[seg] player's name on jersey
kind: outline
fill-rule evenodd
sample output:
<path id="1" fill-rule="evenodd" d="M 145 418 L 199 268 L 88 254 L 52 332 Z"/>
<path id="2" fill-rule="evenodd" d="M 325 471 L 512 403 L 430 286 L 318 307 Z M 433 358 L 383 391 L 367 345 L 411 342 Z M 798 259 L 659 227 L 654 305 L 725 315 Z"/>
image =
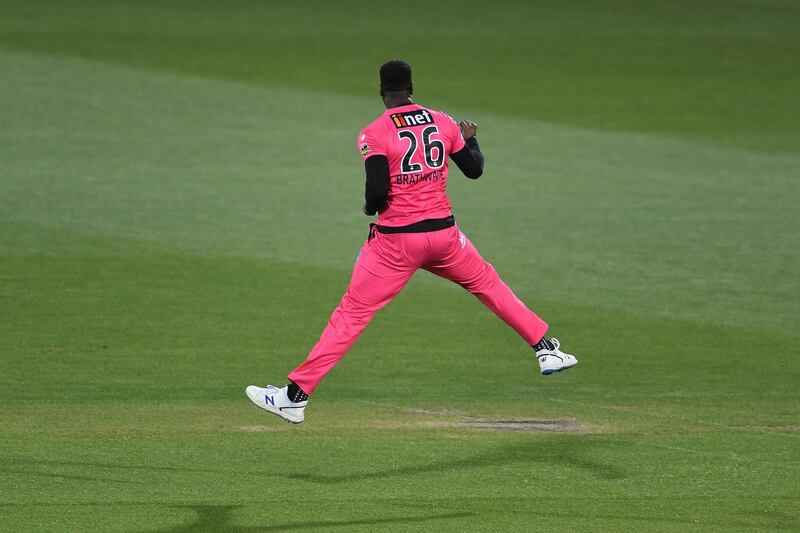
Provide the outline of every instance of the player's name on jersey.
<path id="1" fill-rule="evenodd" d="M 442 178 L 442 172 L 437 169 L 426 173 L 406 174 L 400 174 L 392 176 L 390 179 L 394 181 L 397 185 L 414 184 L 423 181 L 434 181 Z"/>
<path id="2" fill-rule="evenodd" d="M 422 109 L 420 110 L 415 110 L 406 112 L 390 114 L 390 116 L 397 128 L 410 127 L 433 123 L 434 121 L 432 116 L 427 109 Z"/>

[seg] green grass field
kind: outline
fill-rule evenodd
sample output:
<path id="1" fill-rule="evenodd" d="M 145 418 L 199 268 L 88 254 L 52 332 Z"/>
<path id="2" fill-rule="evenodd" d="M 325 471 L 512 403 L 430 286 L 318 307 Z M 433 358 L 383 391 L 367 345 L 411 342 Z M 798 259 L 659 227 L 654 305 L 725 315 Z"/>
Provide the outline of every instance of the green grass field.
<path id="1" fill-rule="evenodd" d="M 454 2 L 66 1 L 5 0 L 0 8 L 0 531 L 199 531 L 800 531 L 800 72 L 800 5 L 790 0 Z M 315 392 L 302 426 L 291 426 L 254 408 L 242 392 L 247 384 L 281 383 L 312 347 L 344 289 L 369 220 L 360 213 L 364 179 L 354 135 L 384 109 L 377 95 L 377 67 L 395 56 L 415 66 L 416 101 L 477 122 L 487 170 L 476 183 L 452 173 L 449 188 L 459 224 L 520 297 L 542 316 L 581 363 L 569 372 L 543 378 L 527 345 L 462 289 L 423 272 L 375 319 L 351 352 Z M 535 420 L 528 431 L 474 427 L 501 420 Z"/>

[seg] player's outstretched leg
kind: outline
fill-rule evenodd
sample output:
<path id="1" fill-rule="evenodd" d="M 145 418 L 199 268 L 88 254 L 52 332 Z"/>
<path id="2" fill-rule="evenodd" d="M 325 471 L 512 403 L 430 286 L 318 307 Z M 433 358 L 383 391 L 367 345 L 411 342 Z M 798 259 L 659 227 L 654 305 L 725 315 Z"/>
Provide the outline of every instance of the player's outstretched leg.
<path id="1" fill-rule="evenodd" d="M 396 234 L 390 240 L 379 234 L 364 245 L 354 267 L 349 287 L 330 319 L 319 340 L 303 363 L 289 374 L 289 383 L 282 388 L 270 386 L 263 388 L 253 385 L 246 387 L 246 392 L 251 401 L 259 407 L 293 423 L 303 422 L 308 397 L 327 373 L 336 365 L 355 342 L 376 312 L 390 301 L 403 288 L 415 271 L 418 263 L 406 253 L 415 251 L 414 243 L 421 240 L 416 234 L 407 239 Z M 411 240 L 400 248 L 395 241 Z"/>
<path id="2" fill-rule="evenodd" d="M 341 359 L 356 341 L 375 313 L 393 299 L 407 283 L 417 268 L 411 259 L 398 255 L 393 243 L 405 238 L 394 234 L 390 242 L 385 235 L 377 234 L 372 240 L 365 244 L 354 268 L 350 284 L 338 307 L 334 311 L 318 342 L 313 348 L 304 362 L 289 374 L 289 379 L 307 394 L 311 394 L 324 377 Z"/>
<path id="3" fill-rule="evenodd" d="M 476 248 L 456 226 L 447 231 L 432 233 L 432 245 L 439 251 L 437 261 L 424 267 L 435 274 L 457 283 L 473 294 L 487 307 L 516 331 L 535 350 L 542 374 L 546 375 L 563 370 L 577 364 L 577 359 L 573 356 L 560 351 L 560 344 L 557 339 L 547 340 L 544 336 L 549 326 L 524 304 L 500 278 L 493 266 L 482 258 Z"/>

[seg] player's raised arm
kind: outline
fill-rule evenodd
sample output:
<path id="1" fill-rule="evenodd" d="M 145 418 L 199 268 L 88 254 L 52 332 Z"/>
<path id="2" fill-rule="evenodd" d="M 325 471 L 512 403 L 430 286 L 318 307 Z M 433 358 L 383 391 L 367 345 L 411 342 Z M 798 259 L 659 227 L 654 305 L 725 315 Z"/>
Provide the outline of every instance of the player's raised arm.
<path id="1" fill-rule="evenodd" d="M 467 178 L 476 179 L 482 175 L 484 162 L 484 158 L 479 147 L 476 136 L 477 126 L 474 122 L 463 120 L 458 125 L 465 141 L 465 145 L 461 150 L 450 155 L 451 158 Z"/>
<path id="2" fill-rule="evenodd" d="M 386 206 L 388 199 L 390 187 L 389 180 L 389 169 L 388 160 L 385 155 L 373 155 L 366 158 L 364 163 L 366 175 L 365 192 L 365 200 L 364 213 L 371 216 L 383 210 Z"/>

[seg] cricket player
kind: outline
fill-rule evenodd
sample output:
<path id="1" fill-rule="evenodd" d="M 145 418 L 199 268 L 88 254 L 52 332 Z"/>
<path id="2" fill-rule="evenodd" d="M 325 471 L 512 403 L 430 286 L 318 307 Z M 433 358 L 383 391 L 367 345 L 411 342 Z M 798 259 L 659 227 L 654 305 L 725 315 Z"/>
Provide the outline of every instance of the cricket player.
<path id="1" fill-rule="evenodd" d="M 252 385 L 246 388 L 246 394 L 257 406 L 292 423 L 302 423 L 308 399 L 325 375 L 336 365 L 355 342 L 375 313 L 394 298 L 417 270 L 421 268 L 461 285 L 516 331 L 534 350 L 543 376 L 574 366 L 578 362 L 574 356 L 561 351 L 558 340 L 544 338 L 549 326 L 522 302 L 500 278 L 491 264 L 485 261 L 456 224 L 446 192 L 449 157 L 467 178 L 476 179 L 482 175 L 484 161 L 476 136 L 477 124 L 465 120 L 457 123 L 447 114 L 414 103 L 411 66 L 403 61 L 393 60 L 380 67 L 380 94 L 387 110 L 358 134 L 357 146 L 366 170 L 365 215 L 378 215 L 355 263 L 349 287 L 307 359 L 288 375 L 289 383 L 281 388 L 269 385 L 265 388 Z"/>

